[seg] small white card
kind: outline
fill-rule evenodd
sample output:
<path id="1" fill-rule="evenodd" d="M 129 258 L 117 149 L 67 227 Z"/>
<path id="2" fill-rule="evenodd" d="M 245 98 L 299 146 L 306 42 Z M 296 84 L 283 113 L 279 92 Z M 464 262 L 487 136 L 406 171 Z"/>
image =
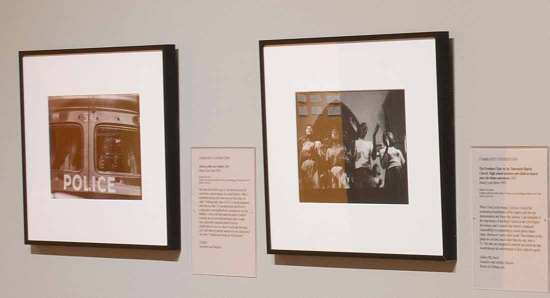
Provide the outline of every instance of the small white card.
<path id="1" fill-rule="evenodd" d="M 485 289 L 527 291 L 548 292 L 548 227 L 547 223 L 548 211 L 547 197 L 548 183 L 548 149 L 544 147 L 473 147 L 472 152 L 472 185 L 474 209 L 474 283 L 476 288 Z"/>
<path id="2" fill-rule="evenodd" d="M 256 277 L 255 185 L 255 148 L 199 147 L 192 149 L 192 274 Z"/>

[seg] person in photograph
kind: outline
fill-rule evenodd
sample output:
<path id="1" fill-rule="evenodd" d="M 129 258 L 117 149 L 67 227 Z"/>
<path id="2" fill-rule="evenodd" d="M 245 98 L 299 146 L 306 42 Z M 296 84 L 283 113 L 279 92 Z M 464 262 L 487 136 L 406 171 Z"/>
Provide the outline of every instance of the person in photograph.
<path id="1" fill-rule="evenodd" d="M 354 147 L 353 158 L 354 162 L 353 167 L 353 188 L 365 189 L 372 188 L 373 183 L 371 181 L 375 174 L 373 170 L 374 159 L 376 158 L 373 142 L 366 140 L 368 131 L 368 127 L 366 123 L 363 122 L 359 124 L 358 131 L 358 137 L 354 142 Z M 377 124 L 375 131 L 374 136 L 375 138 L 379 127 Z"/>
<path id="2" fill-rule="evenodd" d="M 344 146 L 342 143 L 340 135 L 337 129 L 333 128 L 330 135 L 330 144 L 326 151 L 326 160 L 328 165 L 329 171 L 330 183 L 330 187 L 334 189 L 350 189 L 349 179 L 345 169 L 346 163 L 346 151 Z"/>
<path id="3" fill-rule="evenodd" d="M 354 140 L 358 139 L 358 134 L 359 128 L 361 124 L 354 112 L 345 104 L 343 103 L 340 105 L 341 109 L 341 124 L 342 126 L 341 133 L 343 144 L 346 149 L 346 151 L 350 157 L 351 162 L 354 150 Z M 353 169 L 353 165 L 350 164 L 350 168 Z"/>
<path id="4" fill-rule="evenodd" d="M 300 182 L 302 188 L 309 189 L 319 189 L 319 165 L 321 142 L 313 140 L 313 128 L 311 125 L 307 125 L 305 129 L 305 134 L 301 137 L 300 137 L 298 142 L 299 148 L 300 177 Z"/>
<path id="5" fill-rule="evenodd" d="M 401 197 L 406 191 L 406 177 L 404 173 L 405 159 L 401 151 L 395 147 L 396 140 L 394 134 L 390 131 L 386 131 L 383 135 L 383 141 L 385 146 L 382 150 L 381 161 L 382 166 L 385 170 L 384 185 L 384 189 L 388 195 L 395 197 Z"/>
<path id="6" fill-rule="evenodd" d="M 121 139 L 114 135 L 109 135 L 104 138 L 102 144 L 101 149 L 98 160 L 99 169 L 103 171 L 122 172 L 121 166 L 123 163 L 121 159 Z"/>
<path id="7" fill-rule="evenodd" d="M 378 189 L 382 187 L 383 181 L 382 177 L 381 176 L 381 170 L 379 165 L 375 163 L 374 163 L 373 167 L 370 173 L 367 178 L 366 184 L 368 189 Z"/>
<path id="8" fill-rule="evenodd" d="M 70 140 L 66 143 L 68 148 L 66 152 L 62 162 L 60 165 L 60 170 L 69 171 L 77 171 L 79 166 L 78 145 L 75 141 Z"/>

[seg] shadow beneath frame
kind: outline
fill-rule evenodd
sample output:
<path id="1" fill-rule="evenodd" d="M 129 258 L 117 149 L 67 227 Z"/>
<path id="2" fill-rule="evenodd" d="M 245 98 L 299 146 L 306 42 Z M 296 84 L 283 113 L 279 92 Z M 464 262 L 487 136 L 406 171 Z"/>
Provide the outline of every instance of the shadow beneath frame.
<path id="1" fill-rule="evenodd" d="M 375 258 L 345 257 L 321 256 L 287 255 L 275 255 L 275 265 L 282 265 L 300 266 L 317 267 L 337 268 L 360 269 L 390 270 L 411 271 L 449 272 L 454 272 L 456 261 L 450 261 L 425 260 L 403 259 Z"/>
<path id="2" fill-rule="evenodd" d="M 31 254 L 44 255 L 69 256 L 104 258 L 126 259 L 147 260 L 170 261 L 178 261 L 180 256 L 180 251 L 174 250 L 164 250 L 116 248 L 83 247 L 71 246 L 45 245 L 31 245 Z"/>

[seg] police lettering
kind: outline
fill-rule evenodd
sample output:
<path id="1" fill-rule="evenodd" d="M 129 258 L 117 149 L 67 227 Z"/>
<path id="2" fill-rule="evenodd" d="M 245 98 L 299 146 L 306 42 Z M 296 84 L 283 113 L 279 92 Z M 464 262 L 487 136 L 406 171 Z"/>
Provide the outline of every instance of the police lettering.
<path id="1" fill-rule="evenodd" d="M 72 176 L 65 174 L 63 181 L 63 189 L 66 191 L 72 190 L 73 191 L 96 192 L 107 193 L 116 193 L 114 186 L 115 177 L 107 176 L 108 177 L 102 176 L 98 177 L 92 176 L 89 181 L 87 176 L 82 176 L 77 174 Z"/>

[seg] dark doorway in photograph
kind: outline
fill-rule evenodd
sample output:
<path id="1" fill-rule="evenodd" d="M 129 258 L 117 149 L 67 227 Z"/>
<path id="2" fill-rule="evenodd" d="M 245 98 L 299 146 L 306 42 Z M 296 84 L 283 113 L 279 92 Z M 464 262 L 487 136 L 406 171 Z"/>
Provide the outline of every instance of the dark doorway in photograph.
<path id="1" fill-rule="evenodd" d="M 51 186 L 52 198 L 111 199 L 141 200 L 141 162 L 140 137 L 139 96 L 135 94 L 118 95 L 49 96 L 48 100 L 49 112 L 50 152 Z"/>
<path id="2" fill-rule="evenodd" d="M 297 92 L 296 97 L 299 188 L 300 202 L 404 204 L 408 204 L 407 163 L 404 90 L 367 90 L 363 91 L 343 91 Z"/>

